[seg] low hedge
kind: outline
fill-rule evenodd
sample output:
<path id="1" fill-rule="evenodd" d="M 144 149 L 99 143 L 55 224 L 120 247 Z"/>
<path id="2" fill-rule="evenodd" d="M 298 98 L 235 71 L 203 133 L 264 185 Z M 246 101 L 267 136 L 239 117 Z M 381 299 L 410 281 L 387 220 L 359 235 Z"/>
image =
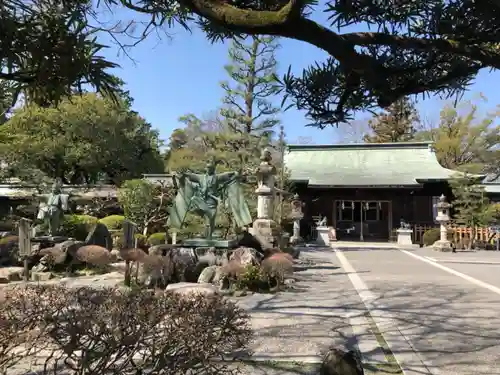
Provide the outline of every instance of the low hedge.
<path id="1" fill-rule="evenodd" d="M 61 234 L 69 237 L 74 238 L 79 241 L 85 241 L 86 238 L 89 232 L 98 221 L 98 218 L 88 215 L 81 215 L 73 214 L 71 215 L 64 215 L 64 218 L 61 224 Z"/>
<path id="2" fill-rule="evenodd" d="M 167 233 L 163 232 L 158 232 L 160 233 L 154 233 L 149 236 L 147 240 L 147 244 L 151 246 L 159 245 L 161 244 L 165 244 L 168 237 Z"/>
<path id="3" fill-rule="evenodd" d="M 123 229 L 123 223 L 125 219 L 126 218 L 122 215 L 111 215 L 103 218 L 98 221 L 103 224 L 110 230 L 119 230 Z"/>

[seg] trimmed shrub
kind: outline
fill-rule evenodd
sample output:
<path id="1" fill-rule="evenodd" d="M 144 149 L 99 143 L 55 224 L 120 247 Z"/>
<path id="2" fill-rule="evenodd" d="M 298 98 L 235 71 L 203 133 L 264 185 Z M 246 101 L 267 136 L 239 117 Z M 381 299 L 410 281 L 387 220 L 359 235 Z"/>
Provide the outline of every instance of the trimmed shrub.
<path id="1" fill-rule="evenodd" d="M 279 255 L 275 254 L 275 255 L 263 260 L 261 266 L 262 273 L 265 279 L 271 285 L 282 285 L 287 277 L 293 274 L 293 263 L 288 259 L 284 256 Z"/>
<path id="2" fill-rule="evenodd" d="M 137 248 L 134 248 L 130 249 L 121 249 L 120 252 L 120 256 L 123 260 L 133 262 L 138 262 L 142 261 L 146 258 L 148 254 L 141 249 Z"/>
<path id="3" fill-rule="evenodd" d="M 431 228 L 424 232 L 422 239 L 424 246 L 430 246 L 440 239 L 440 228 Z M 453 230 L 448 230 L 447 236 L 448 240 L 452 241 L 453 239 Z"/>
<path id="4" fill-rule="evenodd" d="M 120 250 L 124 248 L 123 237 L 123 232 L 115 232 L 110 235 L 112 235 L 113 243 L 113 248 L 116 249 Z M 135 239 L 137 239 L 137 248 L 144 250 L 148 247 L 147 242 L 147 237 L 141 234 L 135 234 Z"/>
<path id="5" fill-rule="evenodd" d="M 85 241 L 87 236 L 89 232 L 92 228 L 99 220 L 95 217 L 87 215 L 78 215 L 74 214 L 72 215 L 64 215 L 64 218 L 61 224 L 61 230 L 62 234 L 69 237 L 74 238 L 79 241 Z"/>
<path id="6" fill-rule="evenodd" d="M 289 262 L 293 263 L 293 259 L 292 255 L 288 254 L 289 253 L 279 252 L 281 253 L 276 253 L 269 257 L 270 258 L 276 259 L 277 258 L 284 258 L 288 260 Z"/>
<path id="7" fill-rule="evenodd" d="M 244 290 L 257 291 L 261 290 L 264 283 L 260 268 L 260 267 L 252 265 L 247 265 L 242 271 L 237 274 L 236 280 L 234 284 L 238 290 Z"/>
<path id="8" fill-rule="evenodd" d="M 123 229 L 123 223 L 125 219 L 126 218 L 122 215 L 111 215 L 103 218 L 98 221 L 103 224 L 110 230 L 119 230 Z"/>
<path id="9" fill-rule="evenodd" d="M 422 239 L 424 246 L 429 246 L 439 240 L 440 236 L 440 229 L 438 228 L 432 228 L 424 232 Z"/>
<path id="10" fill-rule="evenodd" d="M 205 375 L 228 375 L 234 373 L 234 363 L 213 360 L 231 353 L 246 351 L 252 335 L 248 314 L 231 302 L 220 296 L 191 295 L 187 297 L 173 292 L 156 293 L 140 289 L 125 291 L 116 288 L 83 288 L 77 289 L 54 285 L 48 286 L 35 285 L 5 290 L 5 300 L 0 305 L 0 320 L 2 327 L 0 334 L 0 373 L 7 373 L 14 363 L 41 349 L 47 351 L 47 341 L 51 341 L 51 347 L 57 350 L 57 361 L 47 361 L 45 373 L 64 371 L 55 367 L 63 363 L 71 369 L 71 373 L 91 374 L 134 373 L 151 373 L 162 375 L 185 373 L 189 369 L 202 368 Z M 16 345 L 27 343 L 30 352 L 20 352 Z"/>
<path id="11" fill-rule="evenodd" d="M 167 237 L 167 233 L 163 232 L 158 232 L 160 233 L 154 233 L 149 236 L 147 240 L 147 244 L 150 246 L 160 245 L 161 244 L 165 244 L 166 242 Z"/>
<path id="12" fill-rule="evenodd" d="M 111 264 L 113 261 L 113 257 L 108 249 L 100 246 L 94 245 L 88 245 L 79 248 L 76 252 L 76 257 L 79 261 L 90 265 L 97 266 L 103 266 Z"/>

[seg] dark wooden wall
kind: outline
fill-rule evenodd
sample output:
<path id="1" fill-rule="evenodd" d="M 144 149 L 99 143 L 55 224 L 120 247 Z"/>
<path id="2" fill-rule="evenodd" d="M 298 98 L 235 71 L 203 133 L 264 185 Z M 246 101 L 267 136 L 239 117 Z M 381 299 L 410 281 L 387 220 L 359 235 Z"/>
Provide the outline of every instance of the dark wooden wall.
<path id="1" fill-rule="evenodd" d="M 425 184 L 421 187 L 411 188 L 321 188 L 309 188 L 306 186 L 298 186 L 296 190 L 302 200 L 305 204 L 304 209 L 304 225 L 309 228 L 312 223 L 312 216 L 326 216 L 329 225 L 333 225 L 333 218 L 334 202 L 339 200 L 384 201 L 390 201 L 392 209 L 392 228 L 399 228 L 401 218 L 412 224 L 429 224 L 434 222 L 432 203 L 432 197 L 442 195 L 451 196 L 451 192 L 447 184 L 433 183 L 435 184 Z M 306 232 L 310 229 L 303 229 Z"/>

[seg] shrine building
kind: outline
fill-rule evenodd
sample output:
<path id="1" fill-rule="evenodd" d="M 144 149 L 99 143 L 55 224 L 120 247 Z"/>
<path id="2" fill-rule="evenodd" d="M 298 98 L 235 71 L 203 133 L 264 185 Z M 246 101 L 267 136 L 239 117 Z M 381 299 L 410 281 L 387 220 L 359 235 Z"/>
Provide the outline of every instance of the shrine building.
<path id="1" fill-rule="evenodd" d="M 430 142 L 409 142 L 403 143 L 344 144 L 328 145 L 289 145 L 283 157 L 296 191 L 304 203 L 303 236 L 307 238 L 318 219 L 326 217 L 327 225 L 336 228 L 338 238 L 342 240 L 386 241 L 391 239 L 402 220 L 413 226 L 433 226 L 437 213 L 434 206 L 441 194 L 452 198 L 450 186 L 447 181 L 458 172 L 443 167 L 439 164 Z M 490 179 L 481 182 L 492 201 L 500 200 L 500 181 Z"/>

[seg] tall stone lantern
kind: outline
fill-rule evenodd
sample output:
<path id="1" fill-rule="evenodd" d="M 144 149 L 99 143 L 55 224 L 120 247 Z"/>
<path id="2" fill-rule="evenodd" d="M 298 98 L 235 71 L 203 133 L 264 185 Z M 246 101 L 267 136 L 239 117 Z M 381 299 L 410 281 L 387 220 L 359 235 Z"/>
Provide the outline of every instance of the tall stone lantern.
<path id="1" fill-rule="evenodd" d="M 433 249 L 440 251 L 452 251 L 452 247 L 451 243 L 448 239 L 448 231 L 447 226 L 451 220 L 450 216 L 450 212 L 451 204 L 447 203 L 445 195 L 441 195 L 438 202 L 435 206 L 437 209 L 437 215 L 435 219 L 440 225 L 440 239 L 433 244 Z"/>
<path id="2" fill-rule="evenodd" d="M 298 194 L 295 194 L 292 199 L 291 204 L 291 212 L 290 217 L 293 222 L 293 233 L 290 241 L 294 244 L 302 242 L 303 240 L 300 235 L 300 222 L 304 215 L 302 210 L 304 203 L 300 199 Z"/>
<path id="3" fill-rule="evenodd" d="M 274 210 L 275 182 L 275 177 L 277 173 L 276 167 L 271 163 L 272 159 L 270 150 L 267 148 L 263 148 L 260 159 L 261 161 L 255 172 L 257 179 L 258 185 L 255 191 L 257 195 L 257 218 L 254 222 L 252 228 L 252 233 L 259 241 L 264 248 L 272 248 L 276 244 L 279 233 L 279 228 L 277 224 L 272 218 Z"/>

